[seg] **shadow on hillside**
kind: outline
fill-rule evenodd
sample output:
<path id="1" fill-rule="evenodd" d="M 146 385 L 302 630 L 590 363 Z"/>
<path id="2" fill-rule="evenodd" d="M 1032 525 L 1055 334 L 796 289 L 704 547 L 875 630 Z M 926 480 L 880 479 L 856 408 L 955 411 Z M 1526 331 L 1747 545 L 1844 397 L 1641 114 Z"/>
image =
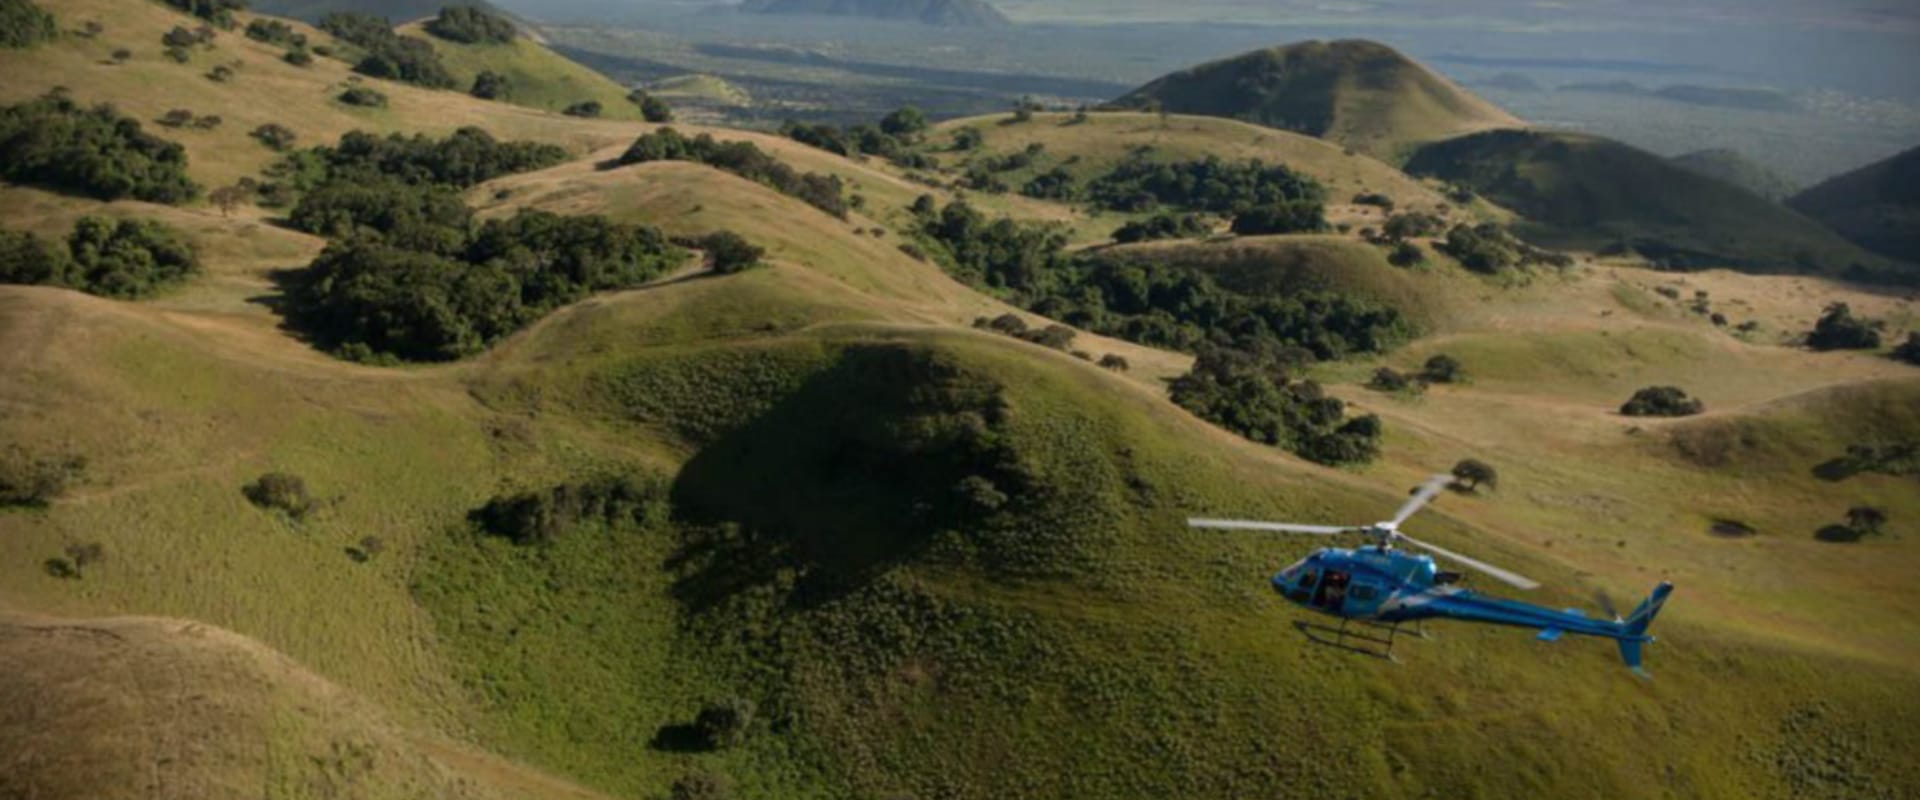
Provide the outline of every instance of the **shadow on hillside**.
<path id="1" fill-rule="evenodd" d="M 815 607 L 862 589 L 890 569 L 922 557 L 938 531 L 964 529 L 972 520 L 970 502 L 954 490 L 966 479 L 992 473 L 1000 455 L 988 443 L 987 422 L 996 393 L 983 388 L 935 352 L 909 345 L 874 344 L 849 347 L 835 365 L 809 378 L 800 389 L 748 423 L 708 444 L 685 465 L 672 486 L 673 503 L 690 531 L 669 564 L 681 577 L 672 590 L 693 611 L 709 608 L 743 592 L 767 586 L 785 594 L 788 606 Z"/>

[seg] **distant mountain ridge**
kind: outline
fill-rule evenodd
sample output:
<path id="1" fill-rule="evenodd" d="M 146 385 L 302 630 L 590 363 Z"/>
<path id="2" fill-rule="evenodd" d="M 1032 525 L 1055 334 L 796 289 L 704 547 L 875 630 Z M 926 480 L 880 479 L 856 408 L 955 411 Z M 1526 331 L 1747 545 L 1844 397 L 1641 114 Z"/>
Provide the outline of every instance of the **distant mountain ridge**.
<path id="1" fill-rule="evenodd" d="M 1884 255 L 1920 265 L 1920 147 L 1916 147 L 1889 158 L 1827 180 L 1789 199 L 1788 206 L 1821 222 L 1855 243 Z"/>
<path id="2" fill-rule="evenodd" d="M 1387 160 L 1396 160 L 1414 145 L 1488 129 L 1520 127 L 1523 122 L 1384 44 L 1363 40 L 1311 41 L 1254 51 L 1164 76 L 1112 102 L 1111 107 L 1130 109 L 1159 109 L 1174 113 L 1228 117 L 1320 137 Z"/>
<path id="3" fill-rule="evenodd" d="M 997 9 L 983 0 L 747 0 L 740 5 L 743 12 L 761 14 L 795 14 L 856 17 L 887 21 L 912 22 L 943 27 L 961 27 L 984 28 L 1010 26 L 1012 22 Z"/>
<path id="4" fill-rule="evenodd" d="M 1769 89 L 1722 87 L 1676 84 L 1654 89 L 1646 88 L 1630 81 L 1612 81 L 1597 83 L 1576 83 L 1559 86 L 1557 91 L 1609 94 L 1654 98 L 1698 106 L 1768 111 L 1790 111 L 1798 108 L 1793 99 L 1784 93 Z"/>

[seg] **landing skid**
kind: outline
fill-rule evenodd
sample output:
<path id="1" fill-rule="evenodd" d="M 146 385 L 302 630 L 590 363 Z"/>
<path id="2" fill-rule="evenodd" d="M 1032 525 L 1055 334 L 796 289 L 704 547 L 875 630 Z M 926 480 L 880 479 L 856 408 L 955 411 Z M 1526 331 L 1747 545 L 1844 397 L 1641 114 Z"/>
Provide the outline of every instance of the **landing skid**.
<path id="1" fill-rule="evenodd" d="M 1312 642 L 1382 659 L 1396 664 L 1402 663 L 1393 653 L 1401 623 L 1382 623 L 1362 621 L 1355 625 L 1355 620 L 1344 619 L 1338 628 L 1304 622 L 1295 622 L 1295 627 Z M 1431 638 L 1422 625 L 1416 624 L 1414 633 L 1424 639 Z M 1386 630 L 1384 637 L 1374 631 Z"/>

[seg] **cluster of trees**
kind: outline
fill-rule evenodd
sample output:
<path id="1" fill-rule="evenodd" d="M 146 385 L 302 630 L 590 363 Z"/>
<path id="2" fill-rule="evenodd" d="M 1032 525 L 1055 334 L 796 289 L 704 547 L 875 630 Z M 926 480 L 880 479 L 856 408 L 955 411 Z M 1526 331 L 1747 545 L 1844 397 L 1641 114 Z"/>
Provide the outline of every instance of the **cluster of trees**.
<path id="1" fill-rule="evenodd" d="M 849 212 L 841 181 L 837 176 L 799 172 L 769 155 L 750 142 L 738 141 L 720 141 L 705 133 L 689 139 L 670 126 L 639 136 L 617 162 L 622 165 L 664 160 L 679 160 L 705 164 L 757 182 L 804 201 L 838 218 L 845 219 Z"/>
<path id="2" fill-rule="evenodd" d="M 1203 418 L 1250 439 L 1286 449 L 1311 461 L 1332 465 L 1367 463 L 1378 456 L 1382 426 L 1379 417 L 1369 414 L 1348 419 L 1344 402 L 1329 396 L 1313 381 L 1292 379 L 1292 366 L 1260 353 L 1218 348 L 1202 350 L 1192 371 L 1171 382 L 1172 401 Z"/>
<path id="3" fill-rule="evenodd" d="M 187 157 L 182 146 L 141 131 L 140 122 L 121 114 L 108 104 L 85 109 L 63 94 L 50 95 L 0 109 L 0 176 L 11 182 L 34 184 L 109 201 L 129 197 L 152 202 L 178 204 L 198 196 L 201 188 L 186 176 Z"/>
<path id="4" fill-rule="evenodd" d="M 314 177 L 351 180 L 374 175 L 388 176 L 413 184 L 444 184 L 463 189 L 505 175 L 548 168 L 567 160 L 566 150 L 556 145 L 526 141 L 499 141 L 482 128 L 466 126 L 439 140 L 426 135 L 378 134 L 355 130 L 343 136 L 335 147 L 317 147 L 300 154 L 301 170 Z"/>
<path id="5" fill-rule="evenodd" d="M 243 32 L 248 38 L 265 43 L 293 47 L 306 47 L 307 37 L 280 20 L 260 18 L 251 21 Z"/>
<path id="6" fill-rule="evenodd" d="M 1920 475 L 1920 441 L 1904 441 L 1879 444 L 1856 443 L 1848 445 L 1844 456 L 1827 461 L 1815 467 L 1814 474 L 1826 480 L 1837 481 L 1865 472 L 1894 476 Z"/>
<path id="7" fill-rule="evenodd" d="M 1369 383 L 1369 387 L 1381 391 L 1423 391 L 1427 385 L 1438 383 L 1444 384 L 1460 382 L 1465 377 L 1460 363 L 1452 357 L 1444 354 L 1437 354 L 1427 360 L 1419 372 L 1403 373 L 1385 366 L 1377 369 Z"/>
<path id="8" fill-rule="evenodd" d="M 634 89 L 628 94 L 627 99 L 638 107 L 645 121 L 653 123 L 662 123 L 671 122 L 673 118 L 671 107 L 663 100 L 641 89 Z"/>
<path id="9" fill-rule="evenodd" d="M 1827 307 L 1807 337 L 1807 345 L 1818 352 L 1843 349 L 1876 349 L 1881 345 L 1880 323 L 1854 317 L 1847 302 L 1834 302 Z"/>
<path id="10" fill-rule="evenodd" d="M 491 100 L 505 100 L 511 92 L 511 82 L 506 76 L 486 69 L 477 75 L 469 91 L 470 95 L 477 98 Z"/>
<path id="11" fill-rule="evenodd" d="M 1301 202 L 1312 207 L 1316 218 L 1325 200 L 1325 189 L 1315 180 L 1281 165 L 1269 165 L 1257 160 L 1230 162 L 1211 156 L 1201 160 L 1171 163 L 1151 161 L 1144 148 L 1087 186 L 1088 199 L 1102 207 L 1123 212 L 1146 212 L 1164 206 L 1235 216 L 1256 208 Z"/>
<path id="12" fill-rule="evenodd" d="M 323 17 L 320 22 L 321 29 L 362 49 L 366 53 L 355 66 L 355 71 L 374 77 L 391 79 L 431 88 L 453 88 L 455 80 L 429 42 L 397 34 L 386 18 L 354 12 L 333 12 Z"/>
<path id="13" fill-rule="evenodd" d="M 303 479 L 297 475 L 280 472 L 272 472 L 264 474 L 242 487 L 241 492 L 253 505 L 266 510 L 282 512 L 295 521 L 303 520 L 320 505 L 310 493 Z"/>
<path id="14" fill-rule="evenodd" d="M 617 526 L 641 521 L 651 508 L 656 513 L 665 513 L 659 489 L 625 476 L 606 476 L 586 479 L 545 489 L 494 497 L 483 506 L 469 513 L 468 519 L 480 533 L 506 539 L 517 545 L 532 546 L 550 543 L 572 528 L 591 523 Z"/>
<path id="15" fill-rule="evenodd" d="M 927 156 L 909 151 L 922 140 L 929 124 L 923 113 L 915 107 L 906 106 L 889 113 L 876 124 L 863 123 L 841 128 L 825 124 L 806 124 L 789 120 L 782 125 L 781 134 L 807 145 L 848 157 L 867 155 L 880 157 L 909 168 L 928 168 L 933 163 Z"/>
<path id="16" fill-rule="evenodd" d="M 1112 236 L 1117 243 L 1130 243 L 1167 239 L 1193 238 L 1209 234 L 1212 229 L 1205 219 L 1198 214 L 1161 212 L 1143 220 L 1130 221 L 1115 231 Z"/>
<path id="17" fill-rule="evenodd" d="M 601 116 L 603 109 L 602 104 L 595 100 L 588 100 L 574 103 L 564 108 L 562 113 L 568 116 L 587 118 L 597 118 Z"/>
<path id="18" fill-rule="evenodd" d="M 512 22 L 504 17 L 482 8 L 474 6 L 451 6 L 441 8 L 435 18 L 426 23 L 425 28 L 431 34 L 450 41 L 468 44 L 503 44 L 512 42 L 517 34 L 517 28 Z"/>
<path id="19" fill-rule="evenodd" d="M 1449 230 L 1444 240 L 1436 245 L 1439 250 L 1454 258 L 1470 270 L 1485 274 L 1497 274 L 1525 266 L 1540 264 L 1564 268 L 1573 264 L 1570 256 L 1537 248 L 1520 241 L 1498 225 L 1491 223 L 1482 223 L 1477 225 L 1459 224 Z"/>
<path id="20" fill-rule="evenodd" d="M 1864 538 L 1881 536 L 1885 534 L 1884 527 L 1889 520 L 1889 516 L 1884 508 L 1863 505 L 1850 507 L 1846 513 L 1846 523 L 1842 525 L 1833 525 L 1825 526 L 1815 533 L 1815 538 L 1828 542 L 1845 543 L 1856 542 Z"/>
<path id="21" fill-rule="evenodd" d="M 473 354 L 551 310 L 599 291 L 632 287 L 657 277 L 677 262 L 676 251 L 655 228 L 614 223 L 601 216 L 565 216 L 524 209 L 509 219 L 488 221 L 457 242 L 436 237 L 418 243 L 391 235 L 357 235 L 332 243 L 290 289 L 294 319 L 324 343 L 346 356 L 362 359 L 384 356 L 410 360 L 449 360 Z"/>
<path id="22" fill-rule="evenodd" d="M 348 105 L 373 108 L 385 108 L 388 104 L 388 99 L 385 94 L 369 87 L 363 86 L 349 86 L 337 97 L 340 101 Z"/>
<path id="23" fill-rule="evenodd" d="M 1640 389 L 1620 409 L 1621 414 L 1627 416 L 1648 416 L 1677 417 L 1694 415 L 1704 411 L 1704 403 L 1699 399 L 1690 397 L 1682 389 L 1672 386 L 1653 386 Z"/>
<path id="24" fill-rule="evenodd" d="M 222 27 L 230 29 L 234 25 L 233 12 L 246 10 L 248 4 L 247 0 L 164 0 L 171 6 Z"/>
<path id="25" fill-rule="evenodd" d="M 708 266 L 718 274 L 731 274 L 747 270 L 759 265 L 765 254 L 765 249 L 752 243 L 744 237 L 732 231 L 723 230 L 709 233 L 691 240 L 688 244 L 701 250 L 705 253 Z"/>
<path id="26" fill-rule="evenodd" d="M 52 15 L 29 0 L 0 0 L 0 48 L 26 48 L 55 39 L 58 35 L 57 23 Z"/>
<path id="27" fill-rule="evenodd" d="M 286 126 L 276 123 L 265 123 L 250 131 L 249 135 L 268 148 L 277 152 L 283 152 L 291 148 L 297 139 L 297 134 Z"/>
<path id="28" fill-rule="evenodd" d="M 1396 310 L 1335 292 L 1307 292 L 1284 295 L 1248 295 L 1223 288 L 1200 269 L 1175 265 L 1149 265 L 1064 254 L 1065 237 L 1056 227 L 1024 224 L 1004 218 L 992 220 L 960 200 L 941 208 L 928 196 L 915 203 L 916 233 L 943 266 L 963 280 L 993 291 L 1029 309 L 1077 327 L 1141 343 L 1201 354 L 1201 363 L 1181 381 L 1175 398 L 1192 411 L 1231 430 L 1329 464 L 1369 460 L 1377 449 L 1378 419 L 1343 420 L 1344 406 L 1321 396 L 1316 385 L 1293 382 L 1288 372 L 1317 359 L 1332 359 L 1359 352 L 1383 352 L 1408 337 L 1409 327 Z M 983 321 L 983 327 L 1065 349 L 1071 342 L 1073 329 L 1030 331 L 1018 316 Z"/>
<path id="29" fill-rule="evenodd" d="M 1906 341 L 1893 349 L 1891 355 L 1897 359 L 1920 367 L 1920 332 L 1910 332 Z"/>
<path id="30" fill-rule="evenodd" d="M 78 220 L 62 247 L 28 233 L 0 231 L 0 283 L 61 286 L 101 296 L 126 299 L 145 297 L 181 281 L 198 269 L 197 253 L 183 235 L 163 223 L 149 220 L 88 217 Z"/>
<path id="31" fill-rule="evenodd" d="M 1032 328 L 1019 316 L 1010 313 L 991 318 L 982 317 L 974 319 L 974 328 L 992 331 L 1057 350 L 1068 351 L 1077 335 L 1073 328 L 1053 323 L 1042 328 Z"/>
<path id="32" fill-rule="evenodd" d="M 215 115 L 198 115 L 188 109 L 171 109 L 159 118 L 155 120 L 156 124 L 171 128 L 178 128 L 189 127 L 199 130 L 211 130 L 220 126 L 223 121 L 222 117 Z"/>

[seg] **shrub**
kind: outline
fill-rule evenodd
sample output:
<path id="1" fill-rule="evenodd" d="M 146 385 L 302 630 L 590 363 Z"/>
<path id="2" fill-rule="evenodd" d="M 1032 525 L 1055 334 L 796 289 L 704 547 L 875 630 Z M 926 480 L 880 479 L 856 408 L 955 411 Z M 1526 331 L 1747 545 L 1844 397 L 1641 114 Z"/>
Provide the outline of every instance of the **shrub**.
<path id="1" fill-rule="evenodd" d="M 1848 527 L 1858 532 L 1863 536 L 1876 536 L 1883 533 L 1882 528 L 1888 520 L 1888 515 L 1884 508 L 1870 506 L 1856 506 L 1849 509 L 1846 514 Z"/>
<path id="2" fill-rule="evenodd" d="M 359 563 L 367 563 L 383 552 L 385 547 L 384 542 L 380 537 L 370 535 L 363 538 L 356 544 L 345 549 L 350 558 Z"/>
<path id="3" fill-rule="evenodd" d="M 1481 461 L 1469 458 L 1461 460 L 1452 468 L 1451 473 L 1460 487 L 1476 492 L 1480 486 L 1484 485 L 1490 489 L 1497 489 L 1498 475 L 1493 467 Z"/>
<path id="4" fill-rule="evenodd" d="M 70 258 L 66 251 L 31 233 L 0 230 L 0 283 L 27 285 L 64 285 L 71 272 Z"/>
<path id="5" fill-rule="evenodd" d="M 568 106 L 563 110 L 563 114 L 570 116 L 585 118 L 597 118 L 601 116 L 603 109 L 601 102 L 591 100 L 574 103 Z"/>
<path id="6" fill-rule="evenodd" d="M 68 559 L 57 557 L 46 559 L 43 563 L 43 567 L 47 574 L 58 579 L 77 579 L 81 577 L 79 570 Z"/>
<path id="7" fill-rule="evenodd" d="M 187 126 L 193 123 L 196 117 L 192 111 L 185 109 L 171 109 L 159 118 L 155 122 L 166 127 L 178 128 Z"/>
<path id="8" fill-rule="evenodd" d="M 450 41 L 469 44 L 504 44 L 513 41 L 517 33 L 515 25 L 508 19 L 485 9 L 473 6 L 450 6 L 441 9 L 436 17 L 425 25 L 425 29 L 431 34 Z"/>
<path id="9" fill-rule="evenodd" d="M 1807 337 L 1808 346 L 1817 351 L 1826 351 L 1842 349 L 1873 349 L 1880 346 L 1881 340 L 1878 330 L 1868 321 L 1854 317 L 1847 303 L 1836 302 L 1828 306 Z"/>
<path id="10" fill-rule="evenodd" d="M 315 502 L 309 493 L 303 479 L 295 475 L 285 473 L 274 472 L 265 474 L 242 488 L 242 493 L 252 504 L 263 509 L 280 511 L 295 520 L 301 520 L 314 510 Z"/>
<path id="11" fill-rule="evenodd" d="M 1199 215 L 1160 213 L 1144 220 L 1130 221 L 1114 232 L 1113 237 L 1118 243 L 1131 243 L 1156 240 L 1199 237 L 1211 233 L 1211 228 Z"/>
<path id="12" fill-rule="evenodd" d="M 1245 438 L 1286 449 L 1310 460 L 1329 465 L 1363 463 L 1377 457 L 1382 425 L 1373 414 L 1346 420 L 1344 402 L 1324 395 L 1319 386 L 1311 381 L 1291 381 L 1286 374 L 1288 367 L 1272 356 L 1265 357 L 1216 348 L 1202 353 L 1191 371 L 1172 382 L 1171 397 L 1176 404 Z"/>
<path id="13" fill-rule="evenodd" d="M 85 468 L 85 460 L 75 456 L 55 457 L 35 457 L 16 445 L 10 445 L 0 452 L 0 508 L 15 507 L 44 507 L 60 496 L 79 479 Z"/>
<path id="14" fill-rule="evenodd" d="M 1416 266 L 1424 262 L 1426 258 L 1424 250 L 1419 246 L 1412 242 L 1403 241 L 1394 246 L 1388 256 L 1388 262 L 1394 266 L 1406 268 Z"/>
<path id="15" fill-rule="evenodd" d="M 1690 397 L 1681 389 L 1671 386 L 1654 386 L 1640 389 L 1620 408 L 1620 413 L 1626 416 L 1651 416 L 1674 417 L 1687 416 L 1700 413 L 1705 409 L 1702 401 Z"/>
<path id="16" fill-rule="evenodd" d="M 104 562 L 106 558 L 106 553 L 104 545 L 98 542 L 68 544 L 63 551 L 71 561 L 76 570 L 84 570 L 87 566 Z"/>
<path id="17" fill-rule="evenodd" d="M 1069 327 L 1058 324 L 1050 324 L 1044 328 L 1024 332 L 1018 335 L 1018 338 L 1053 349 L 1064 351 L 1069 349 L 1076 335 L 1076 331 Z"/>
<path id="18" fill-rule="evenodd" d="M 295 48 L 287 51 L 283 56 L 283 60 L 288 64 L 301 67 L 309 66 L 313 61 L 313 57 L 307 50 Z"/>
<path id="19" fill-rule="evenodd" d="M 30 0 L 0 0 L 0 48 L 28 48 L 40 43 L 54 40 L 59 35 L 55 18 Z"/>
<path id="20" fill-rule="evenodd" d="M 1436 354 L 1428 359 L 1424 364 L 1420 375 L 1420 379 L 1433 383 L 1455 383 L 1463 378 L 1462 369 L 1460 363 L 1452 357 L 1444 354 Z"/>
<path id="21" fill-rule="evenodd" d="M 1407 375 L 1387 367 L 1379 367 L 1368 382 L 1368 387 L 1379 391 L 1392 392 L 1406 391 L 1417 386 L 1415 380 Z"/>
<path id="22" fill-rule="evenodd" d="M 969 151 L 979 149 L 984 143 L 984 135 L 978 128 L 968 127 L 959 129 L 953 132 L 951 149 L 955 151 Z"/>
<path id="23" fill-rule="evenodd" d="M 327 32 L 364 50 L 366 55 L 355 65 L 355 71 L 374 77 L 391 79 L 432 88 L 452 88 L 455 80 L 429 42 L 397 34 L 387 19 L 365 14 L 346 12 L 334 12 L 321 17 L 320 27 Z"/>
<path id="24" fill-rule="evenodd" d="M 341 102 L 354 106 L 376 108 L 386 108 L 389 100 L 385 94 L 369 87 L 361 86 L 350 86 L 337 97 Z"/>
<path id="25" fill-rule="evenodd" d="M 1379 193 L 1359 193 L 1354 196 L 1351 202 L 1356 205 L 1364 205 L 1378 207 L 1389 213 L 1395 208 L 1395 203 L 1390 196 Z"/>
<path id="26" fill-rule="evenodd" d="M 563 484 L 543 490 L 493 498 L 484 506 L 469 514 L 469 520 L 482 533 L 507 539 L 518 546 L 545 545 L 570 529 L 585 524 L 600 524 L 619 526 L 640 521 L 661 498 L 658 489 L 625 477 L 602 477 L 571 484 Z"/>
<path id="27" fill-rule="evenodd" d="M 256 127 L 249 135 L 270 149 L 276 151 L 284 151 L 290 148 L 298 137 L 291 129 L 277 123 L 268 123 Z"/>
<path id="28" fill-rule="evenodd" d="M 139 123 L 104 104 L 85 110 L 65 96 L 51 95 L 0 109 L 0 176 L 11 182 L 39 185 L 109 201 L 129 197 L 152 202 L 175 204 L 195 198 L 201 189 L 186 175 L 187 157 L 181 146 L 143 132 Z"/>
<path id="29" fill-rule="evenodd" d="M 142 298 L 183 280 L 198 269 L 197 255 L 184 236 L 162 222 L 150 220 L 84 217 L 77 221 L 68 239 L 71 272 L 60 283 L 92 294 L 122 299 Z"/>
<path id="30" fill-rule="evenodd" d="M 492 71 L 482 71 L 477 75 L 473 84 L 469 91 L 470 95 L 481 99 L 498 100 L 506 98 L 510 91 L 510 80 L 505 76 Z"/>
<path id="31" fill-rule="evenodd" d="M 635 89 L 628 96 L 628 100 L 634 103 L 638 106 L 645 121 L 652 123 L 662 123 L 671 122 L 673 118 L 671 107 L 664 101 L 643 90 Z"/>
<path id="32" fill-rule="evenodd" d="M 1324 231 L 1328 227 L 1322 215 L 1323 208 L 1319 203 L 1308 201 L 1286 201 L 1249 209 L 1235 217 L 1231 229 L 1235 235 L 1266 235 Z"/>
<path id="33" fill-rule="evenodd" d="M 697 245 L 706 252 L 709 264 L 714 271 L 720 274 L 732 274 L 757 266 L 765 254 L 764 250 L 733 231 L 716 231 L 700 238 Z"/>
<path id="34" fill-rule="evenodd" d="M 307 43 L 307 37 L 280 20 L 265 18 L 256 18 L 249 23 L 243 33 L 250 39 L 268 44 L 281 45 L 296 48 L 303 48 Z"/>
<path id="35" fill-rule="evenodd" d="M 696 769 L 675 780 L 670 788 L 669 800 L 730 800 L 734 796 L 731 782 L 721 775 L 709 771 Z"/>
<path id="36" fill-rule="evenodd" d="M 1381 234 L 1389 240 L 1398 241 L 1410 238 L 1434 236 L 1445 230 L 1445 221 L 1435 215 L 1419 212 L 1406 212 L 1392 215 L 1383 223 Z"/>
<path id="37" fill-rule="evenodd" d="M 211 130 L 219 127 L 223 121 L 221 117 L 217 115 L 203 115 L 194 120 L 193 128 L 197 130 Z"/>
<path id="38" fill-rule="evenodd" d="M 1920 332 L 1910 332 L 1905 342 L 1892 350 L 1891 357 L 1915 365 L 1920 367 Z"/>
<path id="39" fill-rule="evenodd" d="M 906 139 L 918 137 L 928 128 L 928 122 L 924 115 L 918 108 L 911 106 L 904 106 L 890 113 L 879 122 L 879 129 L 890 136 Z"/>
<path id="40" fill-rule="evenodd" d="M 111 54 L 112 61 L 116 64 L 122 64 L 131 58 L 133 54 L 131 50 L 126 48 L 116 48 Z"/>
<path id="41" fill-rule="evenodd" d="M 1130 369 L 1130 365 L 1127 359 L 1117 354 L 1109 353 L 1102 356 L 1097 366 L 1118 372 L 1125 372 Z"/>
<path id="42" fill-rule="evenodd" d="M 755 709 L 753 703 L 742 698 L 730 697 L 704 706 L 696 717 L 694 725 L 702 740 L 709 749 L 724 749 L 734 747 L 744 742 L 752 722 Z"/>
<path id="43" fill-rule="evenodd" d="M 205 76 L 216 82 L 229 82 L 234 77 L 235 73 L 233 69 L 227 65 L 215 65 Z"/>

